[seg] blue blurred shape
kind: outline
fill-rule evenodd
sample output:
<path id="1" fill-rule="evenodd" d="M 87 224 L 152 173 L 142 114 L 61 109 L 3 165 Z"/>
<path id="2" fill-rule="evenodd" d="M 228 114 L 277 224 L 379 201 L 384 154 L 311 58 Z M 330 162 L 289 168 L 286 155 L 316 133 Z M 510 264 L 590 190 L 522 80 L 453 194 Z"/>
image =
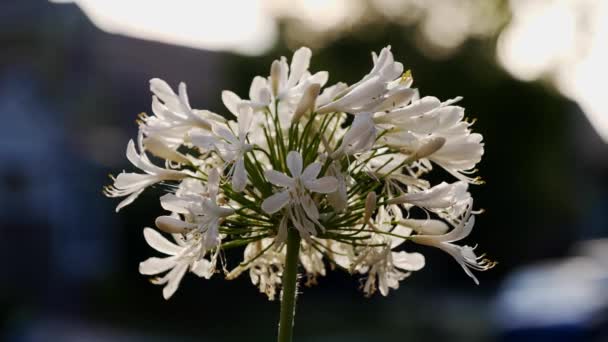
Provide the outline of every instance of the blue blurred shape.
<path id="1" fill-rule="evenodd" d="M 526 267 L 508 277 L 499 293 L 495 306 L 495 313 L 502 340 L 508 341 L 603 341 L 607 337 L 608 289 L 608 240 L 593 240 L 582 243 L 579 247 L 579 255 L 561 260 L 547 262 Z"/>

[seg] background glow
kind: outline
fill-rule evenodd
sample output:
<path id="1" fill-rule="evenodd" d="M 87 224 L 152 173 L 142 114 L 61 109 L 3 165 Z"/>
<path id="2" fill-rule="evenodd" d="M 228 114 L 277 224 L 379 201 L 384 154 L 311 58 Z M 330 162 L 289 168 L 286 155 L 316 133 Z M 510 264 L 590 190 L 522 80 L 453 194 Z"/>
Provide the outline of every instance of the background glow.
<path id="1" fill-rule="evenodd" d="M 267 50 L 274 43 L 277 34 L 275 20 L 268 20 L 261 1 L 255 0 L 242 1 L 238 0 L 207 1 L 193 0 L 154 1 L 138 0 L 123 1 L 119 0 L 82 0 L 64 1 L 58 0 L 54 2 L 73 2 L 78 4 L 95 25 L 104 31 L 149 40 L 211 50 L 228 50 L 246 54 L 260 54 Z"/>
<path id="2" fill-rule="evenodd" d="M 186 0 L 160 1 L 130 0 L 53 0 L 57 2 L 74 2 L 79 5 L 96 26 L 108 32 L 167 43 L 211 50 L 225 50 L 245 54 L 263 54 L 278 40 L 277 23 L 281 18 L 295 19 L 296 25 L 287 29 L 286 38 L 290 46 L 305 45 L 319 47 L 347 32 L 350 27 L 375 20 L 396 20 L 419 25 L 420 48 L 432 57 L 439 58 L 456 50 L 470 37 L 482 37 L 495 34 L 504 19 L 496 14 L 496 3 L 488 2 L 441 0 L 431 2 L 416 0 L 376 0 L 369 2 L 358 0 L 234 0 L 212 1 Z M 604 61 L 608 60 L 608 2 L 601 0 L 555 0 L 539 1 L 510 0 L 512 19 L 500 35 L 497 46 L 498 62 L 515 77 L 525 81 L 533 81 L 541 78 L 549 80 L 558 90 L 578 103 L 603 139 L 608 142 L 608 102 L 603 99 L 605 92 L 597 80 L 608 79 L 608 68 Z"/>
<path id="3" fill-rule="evenodd" d="M 578 103 L 604 141 L 608 141 L 608 103 L 605 98 L 607 94 L 603 80 L 608 78 L 608 2 L 600 0 L 576 0 L 532 1 L 512 0 L 510 3 L 513 14 L 513 20 L 501 34 L 497 48 L 499 61 L 511 74 L 520 79 L 530 81 L 545 77 L 551 81 L 562 93 Z"/>

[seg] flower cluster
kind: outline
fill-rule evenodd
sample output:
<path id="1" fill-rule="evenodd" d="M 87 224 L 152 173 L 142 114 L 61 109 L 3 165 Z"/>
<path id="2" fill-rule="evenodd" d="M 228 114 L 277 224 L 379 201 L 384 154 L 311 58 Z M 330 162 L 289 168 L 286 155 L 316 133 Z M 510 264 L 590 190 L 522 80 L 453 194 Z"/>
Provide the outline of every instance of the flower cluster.
<path id="1" fill-rule="evenodd" d="M 152 115 L 140 114 L 138 140 L 129 142 L 126 155 L 129 161 L 144 173 L 121 172 L 105 190 L 109 197 L 125 197 L 116 211 L 131 203 L 148 187 L 159 184 L 168 192 L 159 199 L 167 213 L 155 220 L 156 229 L 144 228 L 144 237 L 149 245 L 166 256 L 149 258 L 140 264 L 140 273 L 152 276 L 152 283 L 163 285 L 164 298 L 171 298 L 187 271 L 205 279 L 222 272 L 230 280 L 247 271 L 253 283 L 272 300 L 280 286 L 285 265 L 288 231 L 298 232 L 299 262 L 311 285 L 329 269 L 339 268 L 362 277 L 362 290 L 369 296 L 377 290 L 384 296 L 412 272 L 422 269 L 426 261 L 421 253 L 404 251 L 411 243 L 439 248 L 453 257 L 476 283 L 472 270 L 488 270 L 494 263 L 476 255 L 473 247 L 453 243 L 469 236 L 477 213 L 467 186 L 482 182 L 471 175 L 483 152 L 482 135 L 470 132 L 472 123 L 464 119 L 464 108 L 454 105 L 460 98 L 443 102 L 432 96 L 421 97 L 412 86 L 413 76 L 394 60 L 389 46 L 373 56 L 373 68 L 361 80 L 351 85 L 339 83 L 326 87 L 328 72 L 311 73 L 308 69 L 312 51 L 305 47 L 295 51 L 290 64 L 284 56 L 272 63 L 269 77 L 254 77 L 247 100 L 229 91 L 222 92 L 222 100 L 229 113 L 224 116 L 190 107 L 185 83 L 181 83 L 175 93 L 164 80 L 151 79 Z M 450 183 L 431 184 L 424 178 L 435 166 L 446 171 L 455 179 Z M 232 266 L 222 257 L 224 250 L 244 247 L 243 261 Z"/>

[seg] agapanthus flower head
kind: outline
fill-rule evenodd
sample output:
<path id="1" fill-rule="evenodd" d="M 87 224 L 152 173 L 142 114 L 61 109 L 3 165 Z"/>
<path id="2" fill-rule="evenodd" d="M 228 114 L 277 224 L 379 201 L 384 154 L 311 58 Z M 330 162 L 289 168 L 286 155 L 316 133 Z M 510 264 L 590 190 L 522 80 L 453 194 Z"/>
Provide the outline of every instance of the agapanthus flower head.
<path id="1" fill-rule="evenodd" d="M 475 254 L 474 248 L 455 244 L 470 234 L 479 211 L 474 210 L 469 185 L 480 183 L 479 179 L 471 176 L 484 151 L 481 134 L 471 132 L 472 123 L 465 120 L 464 108 L 454 105 L 460 98 L 443 102 L 432 96 L 421 97 L 413 85 L 412 73 L 395 61 L 389 46 L 372 55 L 372 70 L 354 84 L 337 83 L 324 89 L 329 73 L 308 71 L 312 52 L 307 47 L 296 50 L 290 64 L 284 56 L 273 62 L 268 77 L 255 76 L 247 100 L 229 91 L 223 91 L 221 97 L 228 111 L 221 115 L 191 108 L 184 83 L 180 84 L 176 94 L 166 82 L 156 79 L 150 81 L 153 115 L 140 115 L 138 141 L 128 143 L 127 157 L 142 173 L 120 173 L 106 190 L 108 197 L 127 197 L 118 205 L 117 210 L 131 203 L 148 187 L 160 183 L 167 192 L 159 200 L 166 212 L 155 220 L 156 229 L 144 228 L 146 242 L 166 257 L 152 257 L 140 264 L 140 273 L 155 276 L 152 283 L 164 285 L 163 295 L 167 299 L 174 294 L 183 276 L 189 272 L 205 279 L 223 272 L 228 280 L 246 273 L 261 292 L 274 299 L 282 282 L 289 234 L 297 232 L 299 262 L 312 285 L 330 269 L 341 269 L 362 278 L 362 289 L 368 296 L 378 290 L 385 295 L 413 272 L 423 269 L 426 259 L 414 245 L 437 247 L 452 256 L 476 283 L 473 272 L 490 269 L 494 263 Z M 436 166 L 445 169 L 452 179 L 433 185 L 425 178 Z M 232 263 L 221 256 L 224 250 L 243 248 L 243 261 Z M 154 164 L 149 156 L 165 162 Z"/>

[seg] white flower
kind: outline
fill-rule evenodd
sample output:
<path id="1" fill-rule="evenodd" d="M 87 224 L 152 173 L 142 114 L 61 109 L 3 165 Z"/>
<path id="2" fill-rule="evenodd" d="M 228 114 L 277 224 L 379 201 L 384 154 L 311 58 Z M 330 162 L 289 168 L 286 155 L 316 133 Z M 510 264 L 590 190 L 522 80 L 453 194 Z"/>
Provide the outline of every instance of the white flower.
<path id="1" fill-rule="evenodd" d="M 459 217 L 465 212 L 471 201 L 471 196 L 468 190 L 468 183 L 459 181 L 451 184 L 443 182 L 429 189 L 416 192 L 410 192 L 389 200 L 389 203 L 396 204 L 408 204 L 427 209 L 438 214 L 447 219 L 453 219 Z"/>
<path id="2" fill-rule="evenodd" d="M 179 233 L 199 236 L 204 251 L 210 250 L 220 245 L 221 241 L 221 237 L 219 231 L 219 226 L 222 219 L 233 214 L 235 210 L 219 206 L 217 197 L 219 182 L 219 173 L 215 168 L 209 172 L 206 195 L 196 194 L 179 196 L 171 194 L 167 194 L 161 198 L 161 205 L 166 209 L 186 216 L 187 221 L 183 221 L 170 216 L 161 216 L 157 218 L 156 223 L 158 228 L 169 233 Z"/>
<path id="3" fill-rule="evenodd" d="M 376 140 L 377 132 L 376 128 L 373 122 L 371 113 L 358 114 L 353 121 L 351 128 L 345 134 L 341 144 L 332 155 L 332 158 L 338 158 L 344 154 L 351 155 L 356 153 L 368 151 L 372 147 Z"/>
<path id="4" fill-rule="evenodd" d="M 249 120 L 251 121 L 249 129 L 251 131 L 259 132 L 259 131 L 265 122 L 265 117 L 261 112 L 268 109 L 272 99 L 268 84 L 266 79 L 256 75 L 251 85 L 249 93 L 250 97 L 250 100 L 246 100 L 242 99 L 237 95 L 231 91 L 226 90 L 222 91 L 221 97 L 224 105 L 229 111 L 233 115 L 238 118 L 242 109 L 248 107 L 252 109 L 254 113 Z M 254 134 L 248 136 L 252 144 L 266 147 L 266 143 L 267 143 L 263 134 Z M 197 136 L 204 135 L 201 131 Z M 233 123 L 231 120 L 229 124 Z"/>
<path id="5" fill-rule="evenodd" d="M 307 285 L 309 286 L 315 284 L 318 276 L 326 276 L 326 271 L 325 266 L 323 260 L 323 254 L 317 249 L 313 247 L 312 243 L 318 243 L 317 241 L 311 242 L 305 240 L 301 242 L 301 247 L 299 253 L 299 259 L 307 275 Z"/>
<path id="6" fill-rule="evenodd" d="M 368 296 L 375 292 L 376 286 L 383 296 L 387 296 L 390 288 L 395 289 L 399 289 L 399 282 L 409 276 L 412 271 L 417 271 L 423 268 L 425 263 L 424 257 L 421 253 L 394 252 L 388 247 L 377 247 L 370 253 L 368 263 L 370 264 L 366 281 L 363 290 Z"/>
<path id="7" fill-rule="evenodd" d="M 250 100 L 244 100 L 231 91 L 227 90 L 222 91 L 222 100 L 227 109 L 235 116 L 239 116 L 239 107 L 243 104 L 247 105 L 255 110 L 262 110 L 269 107 L 272 97 L 268 83 L 266 79 L 257 75 L 253 80 L 250 87 L 249 94 Z"/>
<path id="8" fill-rule="evenodd" d="M 143 122 L 140 126 L 146 136 L 152 136 L 163 141 L 173 148 L 177 147 L 185 141 L 189 132 L 199 130 L 210 130 L 212 121 L 221 122 L 226 121 L 222 117 L 209 111 L 192 109 L 189 103 L 185 83 L 180 83 L 178 87 L 178 94 L 175 94 L 169 85 L 165 81 L 155 78 L 150 80 L 150 89 L 154 94 L 152 104 L 152 109 L 155 116 L 141 116 Z"/>
<path id="9" fill-rule="evenodd" d="M 404 242 L 404 238 L 399 238 L 392 235 L 375 234 L 369 244 L 384 244 L 381 246 L 367 248 L 356 262 L 356 269 L 359 273 L 368 274 L 363 290 L 367 295 L 373 294 L 377 287 L 383 296 L 388 295 L 389 289 L 398 289 L 400 281 L 406 278 L 413 271 L 417 271 L 423 268 L 425 263 L 424 256 L 419 253 L 408 253 L 404 251 L 395 252 L 393 250 Z M 407 228 L 399 225 L 393 227 L 391 223 L 395 220 L 384 207 L 379 207 L 374 224 L 374 229 L 381 232 L 390 232 L 393 234 L 407 237 L 411 231 Z"/>
<path id="10" fill-rule="evenodd" d="M 143 146 L 145 150 L 160 158 L 164 159 L 169 163 L 174 163 L 187 165 L 192 163 L 192 159 L 189 159 L 188 156 L 181 153 L 167 145 L 166 141 L 157 138 L 153 136 L 143 138 Z"/>
<path id="11" fill-rule="evenodd" d="M 331 102 L 348 87 L 347 83 L 339 82 L 335 84 L 324 89 L 322 93 L 317 97 L 315 104 L 315 108 L 319 108 L 324 106 Z"/>
<path id="12" fill-rule="evenodd" d="M 278 114 L 281 124 L 284 128 L 288 126 L 299 102 L 306 89 L 308 89 L 310 85 L 315 84 L 322 86 L 327 82 L 328 77 L 328 73 L 323 70 L 312 75 L 307 71 L 310 63 L 311 53 L 310 49 L 303 47 L 294 52 L 290 68 L 285 57 L 274 61 L 271 66 L 271 71 L 268 80 L 273 96 L 278 102 Z"/>
<path id="13" fill-rule="evenodd" d="M 180 83 L 176 91 L 159 78 L 150 80 L 153 115 L 140 115 L 138 141 L 128 143 L 127 157 L 142 173 L 120 173 L 105 191 L 111 197 L 126 197 L 118 206 L 117 210 L 132 202 L 146 187 L 159 183 L 166 194 L 159 198 L 161 206 L 170 213 L 156 218 L 156 231 L 146 227 L 143 234 L 149 245 L 166 256 L 149 258 L 140 264 L 140 273 L 156 276 L 151 281 L 164 286 L 163 295 L 168 298 L 175 292 L 185 273 L 190 272 L 209 279 L 215 272 L 218 259 L 224 250 L 244 248 L 243 261 L 225 276 L 232 280 L 247 270 L 252 283 L 272 300 L 279 294 L 283 276 L 289 277 L 282 295 L 294 300 L 298 269 L 306 273 L 307 285 L 313 284 L 330 269 L 338 268 L 365 277 L 363 289 L 368 296 L 377 290 L 383 295 L 398 287 L 401 280 L 424 266 L 424 256 L 404 251 L 405 241 L 437 247 L 452 255 L 473 279 L 472 270 L 486 270 L 494 264 L 475 255 L 473 248 L 453 244 L 469 234 L 474 221 L 469 183 L 480 184 L 480 180 L 471 176 L 484 151 L 482 135 L 472 132 L 472 123 L 465 119 L 463 108 L 455 105 L 459 97 L 443 102 L 431 96 L 421 98 L 417 89 L 412 88 L 413 76 L 394 58 L 389 45 L 378 54 L 372 53 L 373 66 L 370 72 L 349 86 L 340 81 L 324 89 L 328 72 L 309 73 L 311 50 L 304 47 L 295 51 L 290 63 L 284 56 L 272 63 L 268 77 L 253 77 L 246 99 L 226 89 L 220 94 L 230 120 L 208 111 L 193 109 L 190 105 L 185 84 Z M 437 167 L 445 169 L 460 181 L 432 186 L 427 177 Z M 154 165 L 149 156 L 159 159 L 165 164 Z M 222 269 L 226 271 L 227 262 L 222 258 Z M 172 235 L 172 240 L 162 236 L 162 232 Z"/>
<path id="14" fill-rule="evenodd" d="M 389 46 L 382 49 L 379 56 L 372 52 L 374 65 L 371 71 L 358 82 L 345 89 L 337 95 L 338 99 L 323 106 L 318 109 L 318 113 L 341 112 L 345 112 L 353 114 L 374 111 L 374 108 L 380 106 L 389 90 L 389 84 L 399 78 L 403 72 L 403 66 L 400 62 L 395 62 Z M 400 89 L 394 91 L 401 91 L 401 87 Z M 410 90 L 406 90 L 409 94 Z"/>
<path id="15" fill-rule="evenodd" d="M 463 239 L 471 233 L 475 220 L 475 216 L 471 215 L 473 203 L 471 200 L 466 211 L 458 224 L 449 232 L 439 235 L 414 235 L 410 237 L 411 241 L 420 244 L 438 248 L 451 255 L 461 266 L 468 276 L 472 278 L 475 283 L 479 285 L 479 281 L 471 271 L 471 269 L 479 271 L 483 271 L 493 267 L 495 263 L 483 258 L 483 256 L 477 257 L 474 252 L 475 247 L 456 245 L 452 243 Z M 442 229 L 436 232 L 441 233 Z"/>
<path id="16" fill-rule="evenodd" d="M 337 183 L 337 188 L 335 192 L 329 193 L 327 197 L 329 202 L 336 211 L 340 212 L 344 210 L 347 206 L 348 202 L 347 183 L 348 179 L 348 174 L 341 171 L 340 166 L 338 162 L 334 161 L 330 165 L 328 169 L 328 175 L 336 177 Z"/>
<path id="17" fill-rule="evenodd" d="M 283 270 L 283 266 L 285 259 L 285 251 L 278 251 L 272 248 L 273 239 L 268 238 L 249 243 L 245 249 L 244 254 L 243 262 L 227 275 L 227 279 L 236 279 L 244 270 L 249 270 L 250 278 L 253 284 L 258 286 L 260 293 L 264 293 L 268 296 L 269 300 L 274 300 L 276 295 L 277 288 L 281 283 Z"/>
<path id="18" fill-rule="evenodd" d="M 319 215 L 318 209 L 308 192 L 313 192 L 327 194 L 335 191 L 337 187 L 338 183 L 335 177 L 331 176 L 327 176 L 317 179 L 322 167 L 320 163 L 313 163 L 309 165 L 302 172 L 303 164 L 302 156 L 296 151 L 292 151 L 288 153 L 286 162 L 292 177 L 274 170 L 265 170 L 265 176 L 268 181 L 273 184 L 286 189 L 263 200 L 262 209 L 269 214 L 273 214 L 289 204 L 289 214 L 291 221 L 300 232 L 303 237 L 307 237 L 316 233 L 313 223 L 317 224 L 317 226 L 322 227 L 318 221 Z"/>
<path id="19" fill-rule="evenodd" d="M 430 151 L 423 156 L 416 156 L 426 158 L 440 166 L 460 180 L 471 182 L 479 181 L 464 175 L 480 161 L 484 151 L 481 134 L 471 133 L 469 128 L 471 124 L 464 121 L 464 108 L 456 106 L 448 105 L 459 99 L 442 103 L 434 97 L 426 97 L 407 106 L 374 117 L 374 122 L 379 125 L 387 127 L 388 131 L 382 138 L 382 142 L 399 149 L 403 152 L 413 154 L 430 142 L 442 142 L 435 150 Z"/>
<path id="20" fill-rule="evenodd" d="M 247 184 L 247 175 L 244 158 L 245 154 L 253 149 L 253 146 L 247 142 L 247 134 L 251 126 L 252 115 L 253 115 L 251 107 L 241 105 L 239 108 L 237 135 L 225 126 L 217 124 L 213 125 L 213 133 L 215 133 L 216 137 L 206 135 L 192 134 L 192 143 L 197 146 L 207 149 L 214 148 L 219 152 L 225 162 L 233 164 L 228 175 L 231 177 L 233 189 L 237 192 L 242 192 Z"/>
<path id="21" fill-rule="evenodd" d="M 139 138 L 139 148 L 141 153 L 137 152 L 134 141 L 130 140 L 127 146 L 126 155 L 129 161 L 136 167 L 145 172 L 144 174 L 122 172 L 115 178 L 112 186 L 109 186 L 104 189 L 105 194 L 110 197 L 120 197 L 129 196 L 120 202 L 116 208 L 116 212 L 130 204 L 148 187 L 159 182 L 171 180 L 181 180 L 185 178 L 189 175 L 187 172 L 167 169 L 156 166 L 150 161 L 145 152 L 142 141 L 143 139 L 141 132 Z"/>
<path id="22" fill-rule="evenodd" d="M 271 66 L 271 71 L 269 79 L 273 95 L 279 100 L 283 100 L 288 98 L 296 93 L 301 92 L 310 84 L 315 83 L 322 85 L 326 83 L 328 77 L 328 73 L 324 71 L 319 72 L 314 75 L 310 75 L 308 68 L 310 64 L 310 59 L 312 54 L 310 49 L 303 47 L 294 52 L 291 63 L 291 67 L 288 66 L 285 57 L 274 61 Z"/>
<path id="23" fill-rule="evenodd" d="M 184 275 L 188 270 L 198 276 L 208 279 L 212 276 L 215 271 L 215 260 L 211 261 L 204 259 L 197 247 L 197 242 L 192 240 L 186 240 L 174 237 L 177 243 L 176 244 L 168 240 L 156 231 L 150 228 L 144 228 L 144 238 L 149 245 L 161 253 L 168 255 L 168 257 L 162 258 L 152 257 L 140 263 L 139 268 L 140 273 L 146 275 L 156 275 L 167 272 L 163 277 L 151 279 L 154 284 L 165 285 L 163 289 L 163 297 L 168 300 L 176 291 Z"/>

